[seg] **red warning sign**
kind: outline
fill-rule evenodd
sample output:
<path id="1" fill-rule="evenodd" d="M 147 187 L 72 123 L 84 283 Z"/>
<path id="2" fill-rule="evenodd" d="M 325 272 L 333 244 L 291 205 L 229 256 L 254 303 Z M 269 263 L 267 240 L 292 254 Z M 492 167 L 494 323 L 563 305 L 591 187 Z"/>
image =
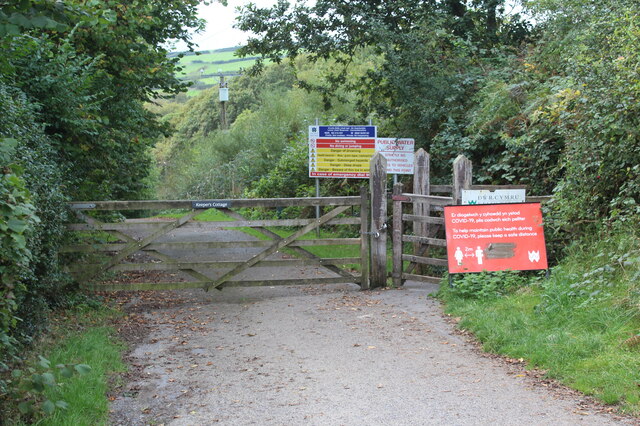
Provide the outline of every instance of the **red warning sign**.
<path id="1" fill-rule="evenodd" d="M 444 212 L 447 246 L 448 268 L 450 273 L 457 273 L 510 270 L 536 270 L 548 268 L 540 203 L 517 204 L 445 206 Z"/>

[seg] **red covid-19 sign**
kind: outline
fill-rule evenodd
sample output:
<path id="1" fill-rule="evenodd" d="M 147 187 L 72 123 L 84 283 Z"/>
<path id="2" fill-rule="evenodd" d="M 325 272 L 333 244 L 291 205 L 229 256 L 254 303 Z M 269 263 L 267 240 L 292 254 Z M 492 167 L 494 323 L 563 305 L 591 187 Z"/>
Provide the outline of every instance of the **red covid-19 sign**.
<path id="1" fill-rule="evenodd" d="M 548 268 L 540 202 L 518 204 L 472 205 L 450 206 L 444 207 L 447 246 L 448 268 L 450 273 L 459 273 L 510 270 L 539 270 Z"/>

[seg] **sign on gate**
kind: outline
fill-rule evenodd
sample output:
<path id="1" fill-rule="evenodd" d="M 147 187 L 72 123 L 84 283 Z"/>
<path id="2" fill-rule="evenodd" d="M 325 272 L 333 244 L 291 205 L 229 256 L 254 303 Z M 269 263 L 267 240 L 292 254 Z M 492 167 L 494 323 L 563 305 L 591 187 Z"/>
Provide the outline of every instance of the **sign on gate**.
<path id="1" fill-rule="evenodd" d="M 380 152 L 387 160 L 387 174 L 413 174 L 415 139 L 379 138 L 376 141 L 376 151 Z"/>
<path id="2" fill-rule="evenodd" d="M 201 201 L 191 201 L 192 209 L 201 209 L 222 208 L 231 208 L 231 202 L 227 200 L 203 200 Z"/>
<path id="3" fill-rule="evenodd" d="M 320 178 L 369 178 L 369 162 L 376 150 L 376 142 L 377 130 L 376 126 L 309 126 L 309 177 Z"/>
<path id="4" fill-rule="evenodd" d="M 526 200 L 526 189 L 508 189 L 486 190 L 468 190 L 462 189 L 462 204 L 465 205 L 514 203 L 524 203 Z"/>
<path id="5" fill-rule="evenodd" d="M 522 204 L 470 205 L 444 207 L 448 266 L 449 273 L 459 273 L 510 270 L 539 270 L 548 268 L 540 203 L 526 203 Z"/>

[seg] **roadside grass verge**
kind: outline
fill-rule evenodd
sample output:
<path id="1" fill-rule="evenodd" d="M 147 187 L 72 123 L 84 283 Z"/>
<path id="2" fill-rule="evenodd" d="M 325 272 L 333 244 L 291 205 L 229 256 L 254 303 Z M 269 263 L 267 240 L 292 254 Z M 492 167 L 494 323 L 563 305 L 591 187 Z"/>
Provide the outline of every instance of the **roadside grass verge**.
<path id="1" fill-rule="evenodd" d="M 528 274 L 504 273 L 469 274 L 456 277 L 454 289 L 443 284 L 438 295 L 446 304 L 446 312 L 460 319 L 458 327 L 472 331 L 483 344 L 485 350 L 516 358 L 525 358 L 529 367 L 545 370 L 546 375 L 586 394 L 594 396 L 605 404 L 618 405 L 623 412 L 640 416 L 640 240 L 635 229 L 628 227 L 614 232 L 602 232 L 569 248 L 568 255 L 553 271 L 549 280 Z"/>
<path id="2" fill-rule="evenodd" d="M 116 373 L 125 371 L 126 367 L 121 358 L 126 346 L 117 339 L 115 329 L 108 324 L 120 314 L 116 311 L 92 302 L 91 306 L 83 305 L 68 311 L 57 313 L 53 316 L 51 330 L 41 339 L 31 349 L 23 368 L 36 365 L 39 353 L 50 361 L 52 366 L 59 364 L 88 364 L 92 370 L 83 376 L 75 375 L 68 379 L 60 376 L 59 372 L 55 370 L 56 381 L 60 386 L 45 391 L 45 396 L 52 401 L 64 401 L 69 405 L 66 410 L 56 409 L 52 415 L 34 419 L 37 425 L 108 425 L 108 403 L 107 394 L 110 384 L 116 377 Z M 13 419 L 9 424 L 31 424 L 17 418 L 18 413 L 12 403 L 9 414 Z"/>

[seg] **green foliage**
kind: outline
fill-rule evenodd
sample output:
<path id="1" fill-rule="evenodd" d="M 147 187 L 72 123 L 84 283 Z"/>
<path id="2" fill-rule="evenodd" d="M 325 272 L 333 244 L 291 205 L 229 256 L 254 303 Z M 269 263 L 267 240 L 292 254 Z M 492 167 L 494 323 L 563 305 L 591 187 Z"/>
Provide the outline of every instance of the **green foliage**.
<path id="1" fill-rule="evenodd" d="M 116 331 L 111 327 L 104 324 L 104 311 L 98 315 L 91 315 L 97 309 L 92 309 L 84 312 L 78 311 L 73 315 L 91 316 L 95 322 L 89 327 L 69 333 L 62 333 L 63 337 L 49 349 L 49 359 L 54 363 L 68 362 L 70 360 L 87 364 L 91 366 L 91 373 L 83 376 L 76 375 L 72 378 L 65 381 L 64 386 L 57 390 L 50 390 L 47 394 L 49 399 L 62 399 L 69 404 L 69 410 L 56 410 L 52 416 L 47 416 L 40 423 L 44 425 L 50 425 L 109 424 L 109 403 L 107 395 L 113 389 L 114 379 L 114 373 L 124 372 L 127 368 L 121 359 L 126 346 L 116 338 Z M 76 317 L 76 322 L 84 322 Z M 107 318 L 114 314 L 110 313 Z"/>
<path id="2" fill-rule="evenodd" d="M 496 272 L 483 272 L 475 274 L 464 274 L 457 276 L 453 281 L 453 286 L 450 291 L 454 294 L 462 298 L 477 299 L 488 299 L 506 295 L 523 286 L 528 282 L 528 278 L 515 271 L 498 271 Z"/>
<path id="3" fill-rule="evenodd" d="M 569 309 L 578 310 L 588 310 L 591 306 L 610 301 L 621 296 L 628 299 L 625 303 L 630 307 L 640 302 L 637 285 L 640 275 L 640 244 L 636 230 L 628 225 L 618 225 L 618 231 L 612 234 L 609 230 L 602 230 L 567 249 L 569 257 L 560 265 L 554 268 L 551 279 L 542 283 L 542 300 L 537 310 L 554 313 Z"/>
<path id="4" fill-rule="evenodd" d="M 15 139 L 3 138 L 0 142 L 0 165 L 2 169 L 0 177 L 0 344 L 0 367 L 4 366 L 1 362 L 14 347 L 15 340 L 11 338 L 11 330 L 16 326 L 18 319 L 15 315 L 18 305 L 16 301 L 17 296 L 26 289 L 21 281 L 21 276 L 28 267 L 32 259 L 32 254 L 27 245 L 27 238 L 33 231 L 33 227 L 39 220 L 35 213 L 35 209 L 31 202 L 31 197 L 22 178 L 22 169 L 10 160 L 18 144 Z"/>
<path id="5" fill-rule="evenodd" d="M 108 404 L 107 395 L 114 378 L 113 373 L 125 371 L 126 367 L 122 361 L 122 352 L 125 348 L 123 344 L 115 338 L 116 332 L 109 324 L 118 313 L 104 306 L 99 300 L 76 294 L 74 309 L 54 312 L 50 331 L 22 355 L 23 361 L 12 369 L 21 371 L 20 377 L 12 377 L 11 371 L 3 375 L 12 382 L 10 386 L 0 393 L 0 410 L 3 414 L 3 424 L 16 424 L 35 423 L 45 425 L 73 425 L 106 424 L 108 417 Z M 51 401 L 55 406 L 57 401 L 64 401 L 69 408 L 60 410 L 60 403 L 51 415 L 42 410 L 42 403 L 46 400 Z M 56 385 L 44 385 L 44 392 L 33 391 L 42 389 L 38 382 L 53 383 L 47 374 L 52 374 Z M 18 406 L 24 402 L 25 408 L 31 408 L 31 413 L 22 414 Z M 46 353 L 47 364 L 37 353 Z M 86 366 L 91 366 L 89 372 Z"/>
<path id="6" fill-rule="evenodd" d="M 633 18 L 640 12 L 634 2 L 607 3 L 551 0 L 532 0 L 524 3 L 538 23 L 532 28 L 521 16 L 504 13 L 502 1 L 469 2 L 397 2 L 381 4 L 366 2 L 350 3 L 348 7 L 332 0 L 325 0 L 311 6 L 282 3 L 270 8 L 244 7 L 238 25 L 257 34 L 240 53 L 259 54 L 276 62 L 283 56 L 316 63 L 321 72 L 315 80 L 308 81 L 298 72 L 299 86 L 320 93 L 328 106 L 335 99 L 354 98 L 361 119 L 376 113 L 381 131 L 414 138 L 431 153 L 436 183 L 448 183 L 451 161 L 462 152 L 474 162 L 474 178 L 477 183 L 502 184 L 508 183 L 529 184 L 531 193 L 556 195 L 547 215 L 552 243 L 558 247 L 566 242 L 568 232 L 585 232 L 589 224 L 601 220 L 636 220 L 640 212 L 638 113 L 637 108 L 638 88 L 637 73 L 639 34 Z M 355 70 L 363 51 L 371 61 L 368 68 Z M 321 67 L 330 60 L 331 67 Z"/>
<path id="7" fill-rule="evenodd" d="M 504 2 L 493 0 L 473 2 L 461 1 L 434 2 L 424 1 L 367 2 L 359 1 L 347 4 L 333 0 L 322 0 L 311 6 L 280 3 L 271 8 L 260 8 L 254 5 L 245 6 L 239 19 L 239 28 L 257 33 L 239 53 L 248 55 L 257 54 L 278 63 L 283 54 L 292 59 L 301 55 L 313 62 L 332 60 L 333 66 L 326 68 L 317 81 L 311 83 L 300 78 L 300 86 L 321 93 L 327 107 L 336 99 L 342 100 L 354 92 L 361 119 L 375 115 L 384 121 L 380 128 L 396 135 L 416 138 L 417 144 L 434 154 L 432 167 L 439 176 L 449 171 L 450 162 L 460 153 L 475 154 L 472 159 L 481 160 L 487 152 L 495 159 L 495 147 L 486 145 L 461 146 L 459 138 L 436 138 L 446 123 L 464 123 L 464 113 L 485 78 L 514 54 L 514 49 L 529 36 L 528 24 L 517 15 L 505 15 Z M 364 72 L 354 71 L 356 60 L 363 51 L 376 58 Z"/>
<path id="8" fill-rule="evenodd" d="M 216 91 L 206 91 L 195 97 L 175 112 L 166 116 L 176 128 L 175 136 L 162 141 L 156 149 L 156 156 L 161 166 L 159 193 L 164 197 L 236 197 L 258 185 L 260 189 L 252 192 L 253 196 L 265 196 L 286 189 L 286 194 L 310 195 L 306 153 L 307 128 L 318 117 L 326 116 L 319 96 L 293 87 L 295 69 L 286 64 L 271 66 L 258 78 L 245 76 L 234 79 L 230 85 L 231 94 L 227 112 L 232 124 L 229 130 L 219 131 L 219 104 Z M 349 107 L 338 103 L 334 111 L 348 116 Z M 277 187 L 271 187 L 271 181 L 257 184 L 262 178 L 278 180 L 288 174 L 286 181 L 273 182 Z M 309 79 L 313 78 L 311 70 L 304 69 Z"/>
<path id="9" fill-rule="evenodd" d="M 555 202 L 549 205 L 548 222 L 554 229 L 552 240 L 562 242 L 568 237 L 561 232 L 585 232 L 590 224 L 603 219 L 624 220 L 637 220 L 639 210 L 637 204 L 640 195 L 637 178 L 640 143 L 635 99 L 639 96 L 637 78 L 631 64 L 637 63 L 639 34 L 631 18 L 640 11 L 635 3 L 620 3 L 611 6 L 593 2 L 588 10 L 582 1 L 550 1 L 528 1 L 539 22 L 539 40 L 499 73 L 494 73 L 485 83 L 465 117 L 471 125 L 456 125 L 457 139 L 467 146 L 493 147 L 495 153 L 480 170 L 482 180 L 495 183 L 508 182 L 527 183 L 538 193 L 555 193 Z"/>
<path id="10" fill-rule="evenodd" d="M 315 196 L 315 189 L 308 176 L 309 175 L 307 159 L 308 155 L 308 143 L 303 139 L 299 139 L 286 147 L 282 153 L 280 158 L 273 168 L 265 175 L 255 182 L 247 196 L 258 198 L 304 197 Z"/>
<path id="11" fill-rule="evenodd" d="M 0 106 L 4 113 L 0 119 L 0 138 L 5 138 L 2 163 L 5 171 L 18 170 L 25 189 L 29 194 L 29 203 L 39 221 L 30 225 L 30 231 L 25 239 L 26 249 L 30 254 L 29 262 L 14 262 L 11 267 L 17 268 L 14 277 L 15 281 L 11 299 L 16 305 L 17 310 L 16 314 L 21 320 L 11 335 L 25 341 L 42 325 L 48 310 L 48 305 L 54 304 L 63 298 L 60 289 L 66 282 L 58 264 L 57 251 L 63 237 L 66 214 L 64 203 L 66 199 L 62 192 L 61 173 L 51 141 L 44 133 L 42 127 L 36 122 L 35 107 L 27 102 L 23 93 L 18 90 L 9 88 L 0 81 Z M 11 200 L 6 192 L 8 188 L 2 187 L 3 200 Z M 7 138 L 15 141 L 15 143 L 6 142 Z M 7 357 L 5 352 L 1 358 Z"/>
<path id="12" fill-rule="evenodd" d="M 129 4 L 109 0 L 73 1 L 26 0 L 17 2 L 0 2 L 0 164 L 0 370 L 5 370 L 7 362 L 18 362 L 18 345 L 28 343 L 44 327 L 51 307 L 73 303 L 72 286 L 59 261 L 58 251 L 65 235 L 66 203 L 69 199 L 144 197 L 151 160 L 148 152 L 153 140 L 168 130 L 142 104 L 161 94 L 168 95 L 187 89 L 176 75 L 178 58 L 168 58 L 164 43 L 170 39 L 190 40 L 189 30 L 202 24 L 196 17 L 197 0 L 178 0 L 165 2 L 139 1 Z"/>
<path id="13" fill-rule="evenodd" d="M 22 1 L 18 6 L 1 4 L 0 9 L 0 26 L 19 17 L 20 25 L 0 38 L 4 64 L 0 70 L 7 83 L 20 89 L 39 110 L 37 119 L 55 143 L 57 160 L 66 170 L 67 192 L 76 199 L 139 197 L 145 189 L 143 180 L 149 173 L 150 159 L 147 152 L 153 141 L 168 130 L 142 105 L 160 94 L 169 95 L 186 90 L 187 85 L 176 77 L 178 57 L 168 58 L 163 43 L 170 39 L 179 39 L 189 42 L 189 28 L 198 28 L 202 24 L 196 17 L 197 0 L 175 0 L 159 4 L 149 1 L 136 2 L 133 7 L 114 1 L 101 1 L 56 3 L 43 0 Z M 49 21 L 58 22 L 56 26 L 48 25 Z"/>
<path id="14" fill-rule="evenodd" d="M 20 414 L 26 420 L 30 420 L 37 416 L 52 415 L 58 409 L 66 410 L 69 405 L 63 400 L 53 401 L 46 396 L 47 392 L 60 388 L 64 384 L 57 380 L 49 360 L 39 355 L 39 361 L 35 367 L 30 367 L 25 371 L 15 368 L 11 373 L 11 379 L 7 381 L 6 397 L 12 400 L 18 407 Z M 70 380 L 75 374 L 85 375 L 91 372 L 91 367 L 85 364 L 59 364 L 55 366 L 59 377 Z"/>

